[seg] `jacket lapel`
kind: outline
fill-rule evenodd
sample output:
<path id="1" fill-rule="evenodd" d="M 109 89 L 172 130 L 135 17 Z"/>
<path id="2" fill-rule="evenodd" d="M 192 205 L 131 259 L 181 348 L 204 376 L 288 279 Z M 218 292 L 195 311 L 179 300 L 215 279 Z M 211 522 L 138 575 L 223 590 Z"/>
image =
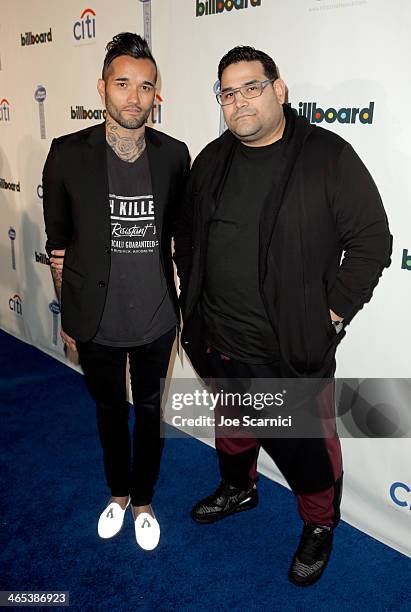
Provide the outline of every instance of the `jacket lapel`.
<path id="1" fill-rule="evenodd" d="M 83 153 L 83 162 L 84 180 L 87 182 L 82 187 L 87 194 L 88 205 L 92 208 L 92 215 L 98 232 L 101 227 L 107 245 L 110 245 L 110 230 L 109 193 L 106 152 L 105 121 L 92 129 L 89 134 L 86 140 L 86 146 Z"/>
<path id="2" fill-rule="evenodd" d="M 230 170 L 236 144 L 236 139 L 228 130 L 222 134 L 219 140 L 219 148 L 215 156 L 215 160 L 205 177 L 204 184 L 199 186 L 202 195 L 202 216 L 206 222 L 212 218 L 219 205 L 225 182 Z"/>
<path id="3" fill-rule="evenodd" d="M 260 290 L 262 290 L 267 269 L 267 256 L 271 240 L 279 213 L 284 203 L 286 191 L 296 164 L 296 160 L 302 149 L 303 142 L 307 135 L 313 128 L 305 129 L 297 129 L 296 114 L 288 105 L 284 104 L 283 106 L 286 119 L 286 126 L 282 141 L 281 167 L 279 173 L 281 178 L 278 184 L 274 185 L 266 199 L 261 213 L 259 235 L 259 272 Z"/>
<path id="4" fill-rule="evenodd" d="M 161 238 L 162 232 L 164 214 L 169 195 L 171 171 L 171 161 L 168 157 L 165 149 L 155 131 L 148 127 L 145 130 L 147 152 L 149 163 L 151 178 L 155 212 L 157 231 Z"/>

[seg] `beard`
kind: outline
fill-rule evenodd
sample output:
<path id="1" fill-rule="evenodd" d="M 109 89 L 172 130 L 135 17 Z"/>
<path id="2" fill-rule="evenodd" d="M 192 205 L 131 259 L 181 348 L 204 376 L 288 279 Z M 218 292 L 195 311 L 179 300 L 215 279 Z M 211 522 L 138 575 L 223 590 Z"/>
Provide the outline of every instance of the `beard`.
<path id="1" fill-rule="evenodd" d="M 256 139 L 260 138 L 260 128 L 258 127 L 252 127 L 254 128 L 242 129 L 232 129 L 230 130 L 236 138 L 241 140 L 244 141 L 250 141 L 251 142 Z"/>
<path id="2" fill-rule="evenodd" d="M 252 141 L 256 138 L 258 138 L 262 128 L 261 122 L 256 116 L 251 116 L 250 119 L 246 119 L 245 121 L 230 120 L 226 122 L 229 129 L 233 134 L 237 138 L 244 141 Z"/>
<path id="3" fill-rule="evenodd" d="M 141 111 L 139 115 L 126 118 L 122 113 L 112 102 L 110 98 L 107 95 L 105 102 L 107 113 L 122 127 L 128 129 L 138 129 L 144 125 L 151 111 L 151 107 L 145 111 L 139 107 L 137 108 Z"/>

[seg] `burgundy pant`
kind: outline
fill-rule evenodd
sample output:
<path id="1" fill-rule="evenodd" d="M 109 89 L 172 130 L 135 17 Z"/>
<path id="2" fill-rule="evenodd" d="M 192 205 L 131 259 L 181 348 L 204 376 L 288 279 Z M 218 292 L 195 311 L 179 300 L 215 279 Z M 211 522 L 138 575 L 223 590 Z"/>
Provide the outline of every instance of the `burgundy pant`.
<path id="1" fill-rule="evenodd" d="M 342 489 L 342 459 L 340 443 L 335 427 L 334 413 L 334 381 L 330 381 L 315 398 L 319 415 L 324 417 L 321 421 L 324 437 L 313 439 L 258 438 L 250 436 L 238 438 L 216 437 L 216 445 L 221 475 L 224 480 L 245 490 L 258 481 L 256 466 L 260 448 L 263 447 L 275 462 L 296 495 L 300 515 L 304 522 L 336 527 L 340 518 L 340 505 Z M 208 354 L 212 376 L 216 378 L 280 378 L 278 364 L 247 364 L 227 357 L 210 348 Z"/>

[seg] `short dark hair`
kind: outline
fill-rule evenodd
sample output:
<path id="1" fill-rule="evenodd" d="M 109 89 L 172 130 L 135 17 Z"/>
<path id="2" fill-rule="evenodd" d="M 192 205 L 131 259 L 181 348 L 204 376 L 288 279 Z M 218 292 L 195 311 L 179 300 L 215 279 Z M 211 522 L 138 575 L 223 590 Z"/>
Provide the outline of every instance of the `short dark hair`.
<path id="1" fill-rule="evenodd" d="M 138 59 L 148 59 L 153 63 L 157 73 L 157 66 L 153 56 L 146 40 L 137 34 L 129 32 L 123 32 L 113 37 L 106 47 L 107 52 L 104 61 L 102 72 L 103 81 L 106 78 L 109 67 L 115 58 L 125 55 Z"/>
<path id="2" fill-rule="evenodd" d="M 254 61 L 258 61 L 262 64 L 265 76 L 269 79 L 278 79 L 278 73 L 276 65 L 273 59 L 267 54 L 250 46 L 236 46 L 223 56 L 219 63 L 218 70 L 218 78 L 220 81 L 224 70 L 230 65 L 244 61 L 249 62 Z"/>

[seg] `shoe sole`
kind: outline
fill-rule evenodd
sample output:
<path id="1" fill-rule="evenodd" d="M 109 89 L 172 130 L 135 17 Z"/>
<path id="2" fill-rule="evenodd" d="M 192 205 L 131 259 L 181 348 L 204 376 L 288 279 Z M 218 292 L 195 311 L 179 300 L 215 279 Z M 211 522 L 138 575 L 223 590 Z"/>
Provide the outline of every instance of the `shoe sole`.
<path id="1" fill-rule="evenodd" d="M 223 519 L 231 515 L 245 511 L 250 510 L 258 506 L 259 501 L 257 497 L 257 499 L 252 500 L 246 504 L 237 506 L 231 510 L 222 514 L 215 515 L 202 518 L 196 517 L 191 511 L 190 515 L 193 520 L 198 523 L 205 524 L 213 523 Z"/>
<path id="2" fill-rule="evenodd" d="M 118 531 L 113 534 L 113 535 L 106 537 L 102 536 L 97 532 L 98 537 L 102 540 L 109 540 L 117 536 L 122 530 L 124 526 L 124 519 L 123 522 L 121 526 Z"/>

